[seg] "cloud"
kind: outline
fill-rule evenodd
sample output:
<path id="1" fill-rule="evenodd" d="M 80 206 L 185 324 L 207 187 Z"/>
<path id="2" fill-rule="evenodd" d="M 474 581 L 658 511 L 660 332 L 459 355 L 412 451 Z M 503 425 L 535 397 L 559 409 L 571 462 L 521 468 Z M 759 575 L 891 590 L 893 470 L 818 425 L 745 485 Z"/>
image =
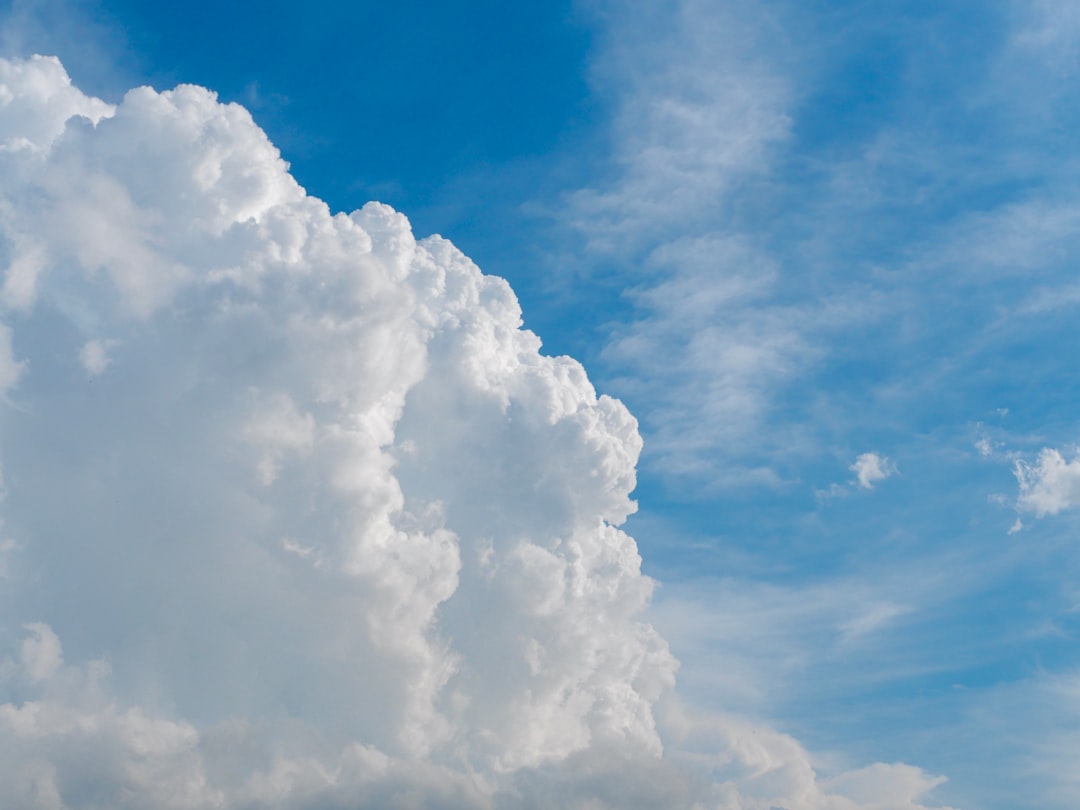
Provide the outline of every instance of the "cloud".
<path id="1" fill-rule="evenodd" d="M 583 232 L 591 249 L 622 254 L 668 236 L 673 225 L 683 231 L 700 224 L 724 204 L 725 195 L 747 178 L 760 174 L 768 165 L 771 148 L 788 138 L 791 122 L 784 107 L 792 92 L 786 77 L 755 53 L 753 48 L 774 31 L 763 30 L 756 3 L 743 11 L 723 5 L 684 0 L 674 4 L 644 3 L 629 7 L 601 0 L 584 6 L 598 22 L 599 49 L 591 67 L 593 85 L 617 101 L 613 124 L 615 173 L 610 183 L 578 190 L 568 198 L 572 220 Z"/>
<path id="2" fill-rule="evenodd" d="M 748 577 L 665 582 L 648 614 L 685 665 L 680 672 L 680 696 L 723 709 L 737 707 L 748 716 L 775 716 L 785 708 L 836 701 L 828 710 L 833 721 L 839 711 L 859 714 L 862 690 L 879 690 L 881 682 L 903 681 L 914 673 L 938 672 L 943 664 L 932 640 L 923 644 L 918 628 L 934 624 L 954 600 L 975 589 L 970 569 L 960 576 L 954 561 L 943 556 L 933 561 L 887 561 L 861 572 L 797 584 Z"/>
<path id="3" fill-rule="evenodd" d="M 13 152 L 25 150 L 35 153 L 44 152 L 62 134 L 72 116 L 79 116 L 95 123 L 113 112 L 113 108 L 101 100 L 89 97 L 74 87 L 58 59 L 51 57 L 35 56 L 28 60 L 3 60 L 0 64 L 0 82 L 5 90 L 0 95 L 0 109 L 4 110 L 0 127 L 0 151 Z"/>
<path id="4" fill-rule="evenodd" d="M 875 483 L 886 479 L 897 472 L 895 465 L 886 457 L 870 452 L 859 455 L 849 469 L 855 473 L 858 486 L 864 489 L 872 489 Z"/>
<path id="5" fill-rule="evenodd" d="M 20 662 L 28 679 L 35 683 L 49 679 L 62 664 L 62 655 L 60 641 L 47 624 L 38 622 L 25 625 L 28 634 L 21 643 Z"/>
<path id="6" fill-rule="evenodd" d="M 676 702 L 667 707 L 666 722 L 670 724 L 672 736 L 678 740 L 684 760 L 711 771 L 718 778 L 714 788 L 717 806 L 751 810 L 769 810 L 778 807 L 806 810 L 854 810 L 860 808 L 879 810 L 927 810 L 923 802 L 932 790 L 947 780 L 932 776 L 917 768 L 901 764 L 877 763 L 866 768 L 845 772 L 830 779 L 819 779 L 812 758 L 794 738 L 772 729 L 732 717 L 688 712 Z M 938 810 L 952 810 L 943 805 Z"/>
<path id="7" fill-rule="evenodd" d="M 586 186 L 568 192 L 559 211 L 563 224 L 579 236 L 592 272 L 602 275 L 614 263 L 620 270 L 627 313 L 605 325 L 600 363 L 605 383 L 634 405 L 644 424 L 648 468 L 693 489 L 756 486 L 778 487 L 794 478 L 793 459 L 814 453 L 808 429 L 789 413 L 824 397 L 819 388 L 801 399 L 796 387 L 828 360 L 831 336 L 874 320 L 890 307 L 877 292 L 808 280 L 817 272 L 815 247 L 789 256 L 776 247 L 785 228 L 770 213 L 763 228 L 750 211 L 768 210 L 799 135 L 795 113 L 800 105 L 802 19 L 794 21 L 759 3 L 710 3 L 682 0 L 677 3 L 585 3 L 598 22 L 597 47 L 591 66 L 594 88 L 614 109 L 610 128 L 611 158 Z"/>
<path id="8" fill-rule="evenodd" d="M 566 221 L 579 232 L 596 275 L 635 285 L 619 307 L 607 308 L 596 372 L 639 414 L 645 435 L 647 481 L 671 495 L 658 509 L 689 527 L 712 526 L 690 564 L 670 552 L 664 562 L 684 575 L 766 570 L 774 579 L 832 583 L 832 564 L 843 569 L 898 555 L 933 560 L 941 532 L 968 537 L 986 518 L 980 495 L 1002 487 L 975 467 L 956 436 L 965 417 L 1007 401 L 1012 409 L 1009 434 L 995 432 L 978 450 L 988 458 L 1005 458 L 1003 438 L 1068 430 L 1067 390 L 1075 361 L 1053 348 L 1075 327 L 1077 210 L 1069 133 L 1075 132 L 1076 4 L 1052 1 L 913 15 L 879 6 L 805 9 L 790 6 L 687 2 L 625 6 L 593 2 L 605 12 L 594 64 L 602 99 L 616 111 L 607 142 L 616 158 L 567 200 Z M 814 462 L 842 447 L 870 448 L 883 433 L 906 436 L 904 458 L 923 458 L 905 508 L 891 515 L 852 496 L 808 520 L 790 482 L 818 481 Z M 909 598 L 901 589 L 841 627 L 854 644 L 875 639 L 881 621 L 906 653 L 932 635 L 937 646 L 999 648 L 1003 636 L 981 617 L 976 632 L 959 617 L 997 614 L 974 590 L 931 627 L 896 622 Z M 753 669 L 705 642 L 689 656 L 669 627 L 682 617 L 662 628 L 684 662 L 680 684 L 700 678 L 728 696 L 728 705 L 769 704 L 761 683 L 806 647 L 786 636 L 772 646 L 779 660 Z M 1070 450 L 1051 469 L 1036 459 L 1017 467 L 1023 518 L 1072 507 Z M 1070 561 L 1033 557 L 1001 536 L 980 553 L 995 562 L 991 590 L 1014 594 L 1028 577 L 1070 580 Z M 897 468 L 875 453 L 861 460 L 819 499 L 872 490 Z M 766 538 L 784 535 L 790 555 L 810 546 L 833 555 L 825 567 L 793 562 Z M 803 688 L 788 711 L 827 724 L 834 715 Z M 731 165 L 694 149 L 712 136 L 744 150 Z M 912 738 L 925 731 L 912 700 L 903 699 L 895 723 Z M 766 647 L 776 622 L 747 622 L 735 631 Z M 885 677 L 881 660 L 865 658 L 851 669 Z M 668 110 L 687 110 L 679 132 L 666 127 Z M 863 716 L 860 726 L 877 741 L 889 733 Z M 737 622 L 721 610 L 712 641 Z M 777 491 L 746 496 L 749 483 L 771 483 Z M 736 113 L 738 98 L 759 104 L 753 112 Z M 710 110 L 727 115 L 722 125 L 708 124 Z M 974 552 L 954 573 L 983 560 Z M 998 667 L 992 678 L 1014 677 Z"/>
<path id="9" fill-rule="evenodd" d="M 859 455 L 848 469 L 855 473 L 855 478 L 844 484 L 833 482 L 825 489 L 815 490 L 815 497 L 818 503 L 825 503 L 835 499 L 847 497 L 850 493 L 859 489 L 871 490 L 877 482 L 884 480 L 897 473 L 897 468 L 888 458 L 873 452 L 868 452 Z"/>
<path id="10" fill-rule="evenodd" d="M 1038 518 L 1057 514 L 1080 504 L 1080 457 L 1067 462 L 1059 450 L 1044 447 L 1034 464 L 1021 460 L 1015 461 L 1014 470 L 1019 486 L 1017 508 L 1022 511 L 1033 512 Z"/>
<path id="11" fill-rule="evenodd" d="M 650 254 L 645 264 L 658 270 L 656 282 L 630 293 L 641 314 L 630 324 L 615 328 L 601 358 L 620 376 L 617 384 L 624 393 L 648 401 L 653 451 L 660 456 L 663 467 L 674 472 L 694 468 L 708 449 L 720 444 L 734 448 L 746 440 L 750 427 L 762 424 L 776 382 L 799 373 L 800 363 L 811 364 L 817 353 L 796 325 L 804 314 L 797 309 L 772 304 L 778 281 L 776 267 L 746 240 L 710 235 L 663 244 Z"/>
<path id="12" fill-rule="evenodd" d="M 78 359 L 89 376 L 96 377 L 104 373 L 110 363 L 109 350 L 113 344 L 109 341 L 91 340 L 85 343 L 79 351 Z"/>
<path id="13" fill-rule="evenodd" d="M 736 784 L 716 783 L 666 750 L 657 708 L 674 687 L 677 662 L 644 615 L 653 590 L 633 539 L 619 528 L 631 513 L 641 441 L 636 421 L 620 402 L 596 392 L 579 362 L 542 355 L 507 282 L 485 274 L 441 237 L 416 240 L 404 216 L 375 202 L 349 214 L 334 214 L 295 182 L 277 151 L 245 110 L 193 85 L 162 92 L 136 87 L 115 107 L 80 94 L 54 58 L 0 62 L 0 263 L 4 268 L 0 378 L 10 401 L 0 413 L 0 450 L 5 472 L 4 529 L 19 554 L 0 585 L 6 615 L 26 628 L 0 634 L 11 653 L 0 668 L 0 781 L 13 808 L 495 807 L 583 807 L 765 807 Z M 805 780 L 769 793 L 799 809 Z"/>
<path id="14" fill-rule="evenodd" d="M 690 711 L 675 699 L 660 706 L 658 716 L 667 736 L 679 746 L 676 755 L 627 760 L 626 752 L 611 743 L 589 746 L 555 763 L 515 770 L 494 786 L 482 775 L 430 761 L 391 755 L 358 741 L 333 745 L 299 718 L 229 718 L 201 728 L 119 700 L 115 693 L 110 665 L 100 658 L 80 665 L 61 665 L 62 652 L 50 627 L 33 625 L 19 661 L 3 670 L 5 685 L 21 688 L 25 701 L 0 703 L 0 778 L 8 805 L 16 810 L 34 808 L 149 807 L 177 810 L 278 807 L 288 810 L 319 810 L 330 807 L 441 808 L 448 810 L 534 810 L 555 806 L 579 809 L 712 808 L 719 810 L 763 810 L 780 805 L 798 810 L 924 810 L 921 799 L 943 780 L 909 766 L 880 764 L 819 781 L 809 754 L 790 736 L 733 717 Z M 42 672 L 40 650 L 26 655 L 26 648 L 45 640 L 50 665 Z"/>
<path id="15" fill-rule="evenodd" d="M 819 781 L 808 753 L 789 736 L 735 718 L 691 712 L 675 700 L 661 707 L 661 723 L 680 751 L 674 758 L 642 758 L 630 770 L 624 752 L 606 745 L 576 752 L 557 764 L 517 770 L 493 794 L 480 777 L 433 763 L 392 756 L 358 742 L 335 748 L 297 720 L 228 720 L 204 729 L 119 703 L 112 692 L 110 667 L 100 659 L 81 666 L 53 667 L 43 679 L 24 661 L 8 672 L 8 681 L 33 680 L 34 700 L 0 706 L 0 781 L 13 808 L 92 807 L 103 799 L 118 808 L 215 808 L 431 807 L 484 810 L 520 810 L 549 807 L 622 809 L 674 807 L 761 810 L 778 805 L 803 810 L 852 810 L 857 807 L 922 810 L 921 799 L 943 780 L 909 766 L 880 764 Z M 32 629 L 48 636 L 47 626 Z"/>
<path id="16" fill-rule="evenodd" d="M 607 737 L 643 751 L 660 751 L 649 705 L 673 681 L 674 663 L 658 635 L 637 618 L 652 592 L 632 539 L 616 528 L 635 507 L 629 496 L 641 439 L 624 406 L 596 393 L 576 361 L 541 356 L 507 283 L 480 270 L 438 237 L 418 244 L 402 215 L 375 203 L 346 217 L 305 195 L 247 112 L 191 85 L 162 93 L 138 87 L 115 108 L 100 106 L 73 90 L 56 60 L 36 59 L 4 65 L 8 155 L 4 162 L 4 257 L 10 278 L 36 256 L 34 276 L 8 298 L 7 331 L 15 336 L 5 379 L 25 408 L 5 413 L 8 525 L 33 576 L 10 586 L 17 610 L 92 649 L 107 650 L 118 674 L 154 678 L 182 713 L 218 720 L 226 710 L 259 713 L 292 693 L 293 711 L 335 719 L 340 734 L 362 732 L 370 744 L 419 756 L 451 747 L 476 767 L 496 773 L 559 758 Z M 33 457 L 53 483 L 43 490 L 22 472 Z M 316 688 L 307 680 L 318 670 L 335 673 Z M 35 579 L 64 591 L 49 600 Z M 117 335 L 108 358 L 100 334 Z M 48 516 L 64 500 L 69 519 Z M 158 626 L 173 625 L 163 650 Z M 98 374 L 91 394 L 84 371 Z M 296 660 L 281 668 L 282 648 Z"/>
<path id="17" fill-rule="evenodd" d="M 847 773 L 828 782 L 828 788 L 839 792 L 854 802 L 867 802 L 883 810 L 906 810 L 919 807 L 918 801 L 936 787 L 946 781 L 943 777 L 931 777 L 917 768 L 901 764 L 877 763 L 868 767 Z M 882 803 L 881 798 L 883 794 L 889 797 Z"/>
<path id="18" fill-rule="evenodd" d="M 1068 2 L 1006 3 L 979 17 L 966 8 L 928 17 L 879 8 L 780 9 L 763 3 L 707 3 L 683 0 L 675 4 L 586 2 L 599 21 L 592 71 L 596 93 L 612 108 L 610 162 L 601 163 L 588 183 L 566 195 L 562 221 L 580 235 L 591 270 L 605 281 L 612 265 L 635 286 L 598 335 L 606 343 L 597 366 L 605 384 L 623 396 L 642 420 L 648 469 L 686 491 L 797 481 L 816 457 L 835 448 L 835 436 L 916 411 L 936 420 L 929 392 L 941 389 L 946 374 L 973 397 L 989 358 L 1016 357 L 1024 340 L 1044 333 L 1049 319 L 1032 314 L 1074 306 L 1078 298 L 1072 271 L 1077 214 L 1071 168 L 1060 160 L 1076 122 L 1067 98 L 1076 68 L 1077 14 Z M 977 34 L 959 41 L 953 33 L 975 25 Z M 1002 381 L 1016 379 L 998 363 Z"/>
<path id="19" fill-rule="evenodd" d="M 594 185 L 572 193 L 566 203 L 570 223 L 584 234 L 590 251 L 624 257 L 644 254 L 647 278 L 660 280 L 638 291 L 638 303 L 655 315 L 628 333 L 618 334 L 609 351 L 618 358 L 634 354 L 646 342 L 669 363 L 688 337 L 673 322 L 683 318 L 692 335 L 711 325 L 686 365 L 725 354 L 717 363 L 737 379 L 755 364 L 769 368 L 788 364 L 788 344 L 798 338 L 783 331 L 774 336 L 771 323 L 750 317 L 729 325 L 724 317 L 735 307 L 758 304 L 773 292 L 777 270 L 746 241 L 718 226 L 731 190 L 768 170 L 771 153 L 788 138 L 790 123 L 785 107 L 791 92 L 784 75 L 752 51 L 763 36 L 754 7 L 741 14 L 734 9 L 687 0 L 671 7 L 648 3 L 631 8 L 603 2 L 590 4 L 590 9 L 600 22 L 600 46 L 592 64 L 593 83 L 616 104 L 612 126 L 615 170 Z M 655 357 L 636 357 L 639 364 L 652 368 Z M 732 396 L 738 397 L 738 384 L 731 384 Z"/>

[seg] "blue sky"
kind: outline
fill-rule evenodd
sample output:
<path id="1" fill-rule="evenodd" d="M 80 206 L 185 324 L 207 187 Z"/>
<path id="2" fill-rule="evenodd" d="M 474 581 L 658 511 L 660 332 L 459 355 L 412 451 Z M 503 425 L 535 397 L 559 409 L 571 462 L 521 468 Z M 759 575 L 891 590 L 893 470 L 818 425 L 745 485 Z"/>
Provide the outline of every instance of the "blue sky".
<path id="1" fill-rule="evenodd" d="M 48 1 L 3 3 L 2 55 L 57 54 L 80 90 L 117 104 L 130 86 L 196 83 L 248 108 L 308 193 L 345 212 L 379 199 L 407 215 L 417 236 L 442 233 L 485 271 L 508 279 L 546 352 L 580 359 L 598 390 L 620 398 L 638 419 L 645 443 L 638 469 L 638 511 L 626 525 L 658 587 L 647 614 L 680 661 L 679 692 L 698 705 L 791 735 L 810 751 L 821 775 L 900 761 L 949 778 L 924 800 L 958 808 L 1072 808 L 1080 801 L 1080 675 L 1077 510 L 1080 500 L 1077 236 L 1080 214 L 1076 89 L 1080 74 L 1080 12 L 1068 2 L 650 2 L 229 4 Z"/>

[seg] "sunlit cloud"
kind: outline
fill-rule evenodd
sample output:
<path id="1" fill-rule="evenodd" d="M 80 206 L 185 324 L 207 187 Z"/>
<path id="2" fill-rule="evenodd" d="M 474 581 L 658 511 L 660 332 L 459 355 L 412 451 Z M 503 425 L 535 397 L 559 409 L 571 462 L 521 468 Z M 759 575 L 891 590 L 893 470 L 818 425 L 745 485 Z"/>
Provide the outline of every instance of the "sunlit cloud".
<path id="1" fill-rule="evenodd" d="M 8 653 L 0 670 L 0 783 L 13 807 L 313 808 L 330 807 L 853 807 L 846 786 L 827 787 L 796 740 L 762 726 L 674 711 L 676 661 L 645 615 L 654 589 L 633 539 L 619 528 L 632 512 L 640 439 L 636 421 L 619 401 L 597 393 L 579 362 L 542 355 L 507 282 L 486 274 L 439 236 L 417 241 L 405 217 L 378 202 L 341 215 L 304 191 L 248 112 L 190 84 L 165 93 L 138 87 L 113 107 L 79 92 L 56 58 L 0 61 L 0 238 L 6 266 L 0 380 L 9 403 L 2 415 L 6 499 L 3 591 L 7 613 L 22 625 L 4 631 Z M 896 788 L 890 776 L 877 793 L 858 782 L 867 807 Z M 928 776 L 908 791 L 915 802 L 937 778 Z"/>

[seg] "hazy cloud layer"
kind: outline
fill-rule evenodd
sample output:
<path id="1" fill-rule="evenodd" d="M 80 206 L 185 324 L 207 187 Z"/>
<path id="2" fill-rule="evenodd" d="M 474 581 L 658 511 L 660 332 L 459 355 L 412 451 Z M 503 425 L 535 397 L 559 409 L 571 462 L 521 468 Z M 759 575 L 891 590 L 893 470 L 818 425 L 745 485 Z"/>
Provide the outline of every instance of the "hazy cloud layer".
<path id="1" fill-rule="evenodd" d="M 633 539 L 617 528 L 630 514 L 640 440 L 635 420 L 617 400 L 597 395 L 578 362 L 541 355 L 510 288 L 437 236 L 417 242 L 404 216 L 376 202 L 345 216 L 305 193 L 248 112 L 198 87 L 132 90 L 115 109 L 74 89 L 57 59 L 0 61 L 0 263 L 4 268 L 0 335 L 0 457 L 4 472 L 0 650 L 0 783 L 14 808 L 645 807 L 813 808 L 912 807 L 938 781 L 906 766 L 877 766 L 820 784 L 806 752 L 785 734 L 672 709 L 676 663 L 660 635 L 640 618 L 652 592 Z"/>

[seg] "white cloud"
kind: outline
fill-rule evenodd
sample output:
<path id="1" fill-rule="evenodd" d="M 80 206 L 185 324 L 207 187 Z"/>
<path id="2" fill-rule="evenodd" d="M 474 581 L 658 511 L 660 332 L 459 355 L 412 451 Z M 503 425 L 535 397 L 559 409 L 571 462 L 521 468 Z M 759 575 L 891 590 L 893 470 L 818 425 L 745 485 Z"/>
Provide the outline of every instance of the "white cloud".
<path id="1" fill-rule="evenodd" d="M 868 452 L 859 455 L 848 469 L 855 473 L 855 478 L 844 484 L 833 482 L 824 490 L 815 490 L 815 497 L 819 503 L 825 503 L 832 500 L 848 496 L 851 492 L 860 489 L 871 490 L 877 482 L 887 479 L 897 473 L 897 468 L 888 458 L 872 452 Z"/>
<path id="2" fill-rule="evenodd" d="M 25 625 L 28 634 L 21 644 L 20 663 L 27 677 L 35 683 L 50 679 L 62 663 L 62 653 L 59 639 L 45 623 L 36 622 Z"/>
<path id="3" fill-rule="evenodd" d="M 1072 128 L 1067 100 L 1078 63 L 1076 4 L 1057 0 L 1004 4 L 988 16 L 1004 35 L 957 41 L 948 34 L 958 17 L 912 18 L 889 12 L 845 10 L 843 26 L 828 12 L 758 3 L 611 3 L 596 1 L 602 23 L 593 69 L 596 89 L 615 112 L 609 134 L 613 161 L 568 198 L 563 218 L 582 235 L 595 273 L 616 262 L 621 273 L 637 273 L 632 314 L 606 326 L 605 381 L 634 405 L 645 426 L 649 467 L 666 475 L 688 471 L 679 488 L 705 481 L 746 484 L 745 469 L 775 468 L 755 482 L 795 480 L 799 463 L 819 453 L 830 431 L 879 418 L 886 408 L 857 409 L 855 399 L 904 409 L 940 385 L 942 369 L 954 362 L 968 380 L 967 357 L 1004 348 L 1025 327 L 1010 321 L 1017 311 L 1067 307 L 1078 300 L 1069 262 L 1075 252 L 1078 214 L 1069 177 L 1057 159 L 1060 134 Z M 887 36 L 913 68 L 871 83 L 882 104 L 842 105 L 844 116 L 836 117 L 836 92 L 858 92 L 846 83 L 849 60 L 886 59 L 867 32 Z M 1011 184 L 1022 164 L 1043 178 L 974 208 L 947 190 L 962 185 L 977 193 L 985 177 Z M 979 99 L 977 116 L 995 136 L 975 142 L 946 121 L 959 97 Z M 929 358 L 916 375 L 895 373 L 912 350 Z M 957 69 L 977 61 L 987 66 L 981 73 Z M 944 285 L 927 285 L 928 272 L 947 280 Z M 844 374 L 854 367 L 875 373 Z"/>
<path id="4" fill-rule="evenodd" d="M 1057 514 L 1080 504 L 1080 456 L 1068 462 L 1058 449 L 1044 448 L 1033 465 L 1020 459 L 1015 462 L 1014 470 L 1019 486 L 1017 506 L 1022 511 L 1034 512 L 1037 518 Z"/>
<path id="5" fill-rule="evenodd" d="M 919 769 L 907 765 L 877 763 L 870 766 L 844 774 L 827 782 L 827 788 L 843 795 L 855 803 L 862 803 L 883 810 L 913 810 L 921 806 L 918 802 L 936 787 L 946 781 L 943 777 L 933 777 Z"/>
<path id="6" fill-rule="evenodd" d="M 895 465 L 886 457 L 873 452 L 868 452 L 859 455 L 849 469 L 856 474 L 856 479 L 858 486 L 864 489 L 872 489 L 875 483 L 886 479 L 893 475 L 897 472 Z"/>
<path id="7" fill-rule="evenodd" d="M 6 413 L 7 432 L 29 429 L 25 451 L 8 441 L 4 463 L 15 481 L 31 452 L 53 479 L 43 503 L 16 484 L 7 505 L 11 525 L 38 577 L 64 583 L 70 591 L 43 616 L 62 633 L 110 650 L 117 670 L 156 658 L 137 638 L 192 598 L 202 607 L 181 621 L 174 643 L 199 645 L 198 614 L 219 616 L 204 645 L 232 649 L 226 658 L 193 656 L 173 673 L 162 658 L 156 674 L 183 711 L 205 712 L 196 680 L 218 682 L 218 704 L 268 708 L 308 667 L 341 673 L 300 700 L 364 733 L 376 744 L 420 754 L 454 743 L 477 767 L 507 769 L 560 757 L 609 735 L 652 752 L 659 749 L 649 705 L 672 680 L 674 664 L 658 636 L 636 618 L 652 590 L 631 539 L 614 528 L 633 508 L 634 465 L 640 446 L 635 422 L 618 402 L 597 396 L 578 363 L 540 356 L 537 338 L 520 328 L 520 309 L 506 282 L 486 275 L 442 239 L 415 242 L 404 217 L 379 204 L 337 217 L 295 185 L 276 151 L 242 108 L 219 104 L 207 90 L 184 86 L 165 94 L 137 88 L 99 125 L 41 130 L 29 158 L 13 152 L 5 165 L 5 245 L 10 266 L 26 251 L 44 257 L 17 328 L 58 318 L 64 325 L 25 345 L 31 368 L 18 392 L 28 411 Z M 127 347 L 77 415 L 55 407 L 67 398 L 80 402 L 76 378 L 55 368 L 54 347 L 73 340 L 91 372 L 104 370 L 104 345 L 79 333 L 104 326 Z M 69 85 L 52 60 L 36 60 L 9 72 L 8 96 L 35 100 L 41 84 Z M 488 544 L 501 575 L 491 584 L 471 574 L 478 544 Z M 240 695 L 240 674 L 217 671 L 236 655 L 240 671 L 259 670 L 267 688 Z M 477 611 L 491 611 L 504 625 L 499 634 L 476 637 Z M 46 520 L 49 502 L 67 492 L 70 526 Z M 120 608 L 135 595 L 126 581 L 154 591 L 154 605 Z M 306 662 L 272 675 L 282 643 Z M 273 644 L 257 626 L 265 620 L 283 625 Z M 49 420 L 71 420 L 59 440 Z M 360 672 L 366 697 L 350 697 Z M 73 542 L 78 553 L 48 552 Z M 75 93 L 70 112 L 87 105 Z M 26 583 L 23 604 L 35 602 Z"/>
<path id="8" fill-rule="evenodd" d="M 666 706 L 665 722 L 670 725 L 672 736 L 680 742 L 681 757 L 699 767 L 706 767 L 719 777 L 713 790 L 720 800 L 716 806 L 741 810 L 770 810 L 779 806 L 796 810 L 857 810 L 925 810 L 924 802 L 931 791 L 945 781 L 910 765 L 877 763 L 864 769 L 848 771 L 827 779 L 819 778 L 811 757 L 794 738 L 767 727 L 727 716 L 693 713 L 674 702 Z M 951 810 L 941 805 L 939 810 Z"/>
<path id="9" fill-rule="evenodd" d="M 787 138 L 791 123 L 784 108 L 791 92 L 785 77 L 753 52 L 753 46 L 769 35 L 753 3 L 742 9 L 696 0 L 681 0 L 677 4 L 643 3 L 632 6 L 602 1 L 586 5 L 600 21 L 598 53 L 591 67 L 595 87 L 616 99 L 614 155 L 618 173 L 611 184 L 582 189 L 571 195 L 571 215 L 594 249 L 621 253 L 667 235 L 674 224 L 682 231 L 709 216 L 738 182 L 767 168 L 770 148 Z"/>
<path id="10" fill-rule="evenodd" d="M 43 676 L 22 661 L 10 677 L 31 680 L 33 685 L 25 701 L 0 703 L 0 779 L 8 806 L 15 810 L 108 807 L 188 810 L 275 807 L 297 810 L 347 806 L 391 808 L 439 807 L 455 810 L 533 810 L 554 806 L 586 810 L 652 808 L 715 808 L 719 810 L 765 810 L 778 805 L 796 810 L 924 810 L 921 801 L 942 780 L 910 766 L 881 764 L 820 780 L 810 756 L 792 737 L 738 718 L 692 711 L 673 698 L 659 707 L 659 721 L 679 753 L 630 761 L 617 744 L 598 744 L 541 767 L 518 769 L 495 786 L 482 775 L 434 761 L 395 756 L 357 741 L 335 743 L 299 718 L 226 719 L 202 728 L 117 699 L 113 673 L 103 660 L 92 660 L 80 666 L 54 664 Z M 55 640 L 46 625 L 31 629 Z"/>
<path id="11" fill-rule="evenodd" d="M 0 781 L 15 808 L 536 807 L 558 794 L 566 807 L 762 806 L 680 765 L 665 750 L 655 708 L 673 686 L 676 662 L 643 613 L 653 593 L 634 540 L 618 528 L 630 513 L 640 441 L 636 422 L 621 403 L 596 392 L 576 360 L 543 356 L 507 283 L 482 272 L 444 239 L 415 240 L 405 217 L 375 202 L 345 216 L 306 194 L 246 111 L 191 85 L 162 93 L 138 87 L 113 109 L 76 91 L 55 59 L 0 63 L 0 132 L 12 148 L 0 152 L 0 256 L 5 268 L 1 380 L 20 404 L 0 411 L 0 448 L 7 479 L 3 526 L 19 547 L 19 567 L 3 581 L 6 614 L 28 628 L 0 678 Z M 799 782 L 773 791 L 792 809 L 806 806 Z M 673 790 L 651 793 L 626 773 L 654 774 Z M 125 348 L 111 359 L 101 333 Z"/>
<path id="12" fill-rule="evenodd" d="M 78 354 L 79 360 L 89 376 L 94 377 L 101 375 L 108 367 L 111 361 L 108 353 L 113 343 L 112 341 L 90 340 L 83 345 Z"/>
<path id="13" fill-rule="evenodd" d="M 47 149 L 64 131 L 72 116 L 79 116 L 96 123 L 113 112 L 112 106 L 85 95 L 74 87 L 58 59 L 54 57 L 35 56 L 28 60 L 2 60 L 0 66 L 0 152 L 17 152 L 24 149 L 36 155 Z"/>

